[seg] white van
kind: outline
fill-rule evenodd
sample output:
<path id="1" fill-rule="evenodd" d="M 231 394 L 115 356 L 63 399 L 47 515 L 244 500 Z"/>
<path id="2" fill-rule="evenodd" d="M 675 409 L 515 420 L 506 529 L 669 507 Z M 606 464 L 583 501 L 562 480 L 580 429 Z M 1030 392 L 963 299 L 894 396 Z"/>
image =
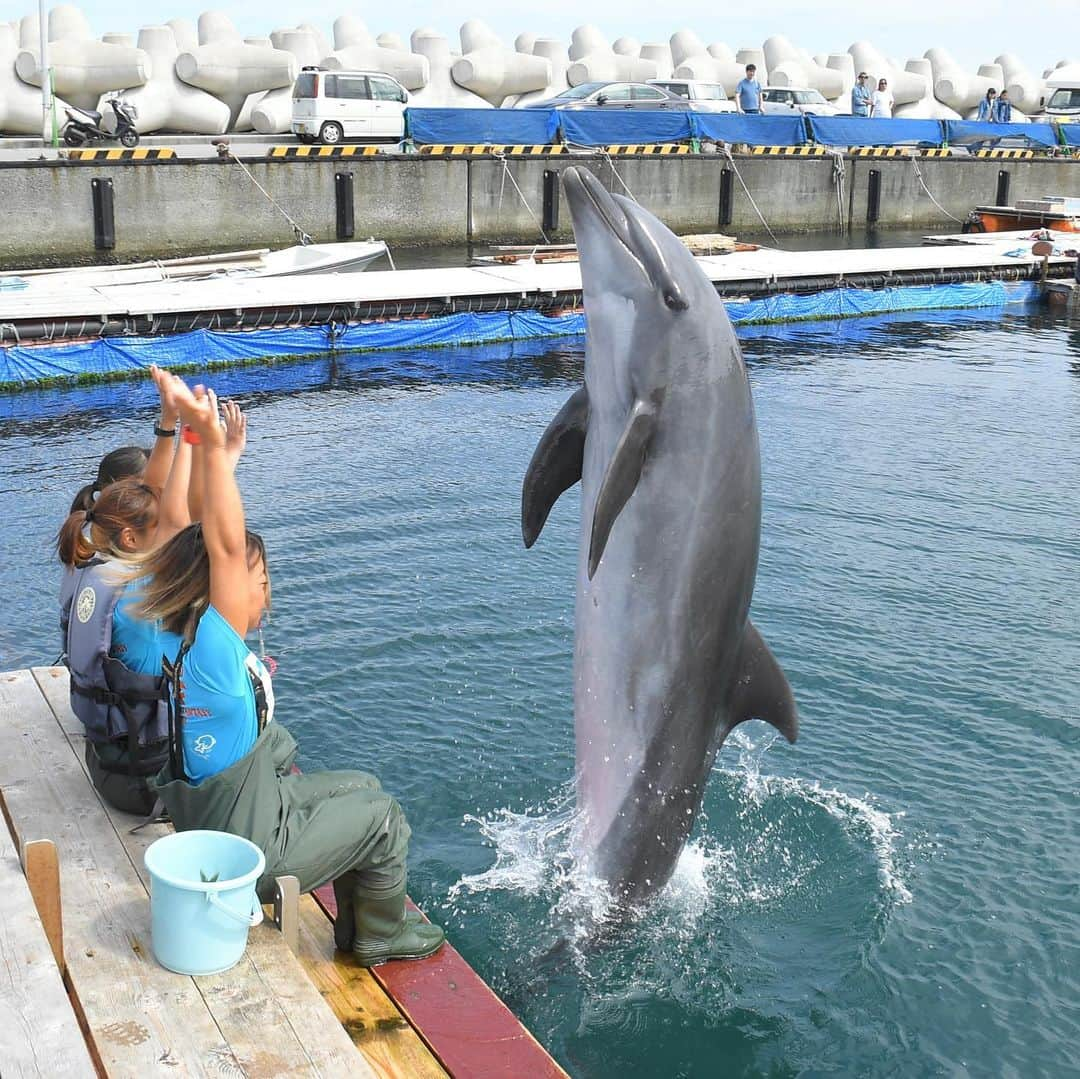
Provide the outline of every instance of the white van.
<path id="1" fill-rule="evenodd" d="M 703 111 L 722 112 L 738 112 L 735 102 L 728 99 L 722 84 L 695 80 L 677 79 L 651 79 L 648 84 L 657 86 L 691 102 L 692 108 Z"/>
<path id="2" fill-rule="evenodd" d="M 1047 122 L 1066 123 L 1080 123 L 1080 85 L 1053 85 L 1048 82 L 1045 118 Z"/>
<path id="3" fill-rule="evenodd" d="M 400 141 L 404 136 L 404 113 L 408 98 L 406 90 L 388 74 L 372 71 L 331 71 L 304 67 L 294 84 L 293 93 L 291 130 L 303 142 L 337 144 L 347 138 Z"/>

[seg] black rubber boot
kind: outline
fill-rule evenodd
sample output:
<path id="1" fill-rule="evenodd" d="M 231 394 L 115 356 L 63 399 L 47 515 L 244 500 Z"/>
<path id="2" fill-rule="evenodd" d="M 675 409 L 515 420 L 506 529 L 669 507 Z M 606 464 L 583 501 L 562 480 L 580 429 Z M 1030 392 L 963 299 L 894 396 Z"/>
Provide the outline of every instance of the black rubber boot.
<path id="1" fill-rule="evenodd" d="M 353 909 L 355 935 L 352 945 L 353 954 L 361 966 L 372 966 L 396 959 L 420 959 L 434 954 L 445 940 L 442 928 L 423 921 L 417 916 L 414 920 L 407 917 L 405 909 L 405 889 L 403 884 L 401 889 L 386 897 L 376 899 L 354 892 Z"/>

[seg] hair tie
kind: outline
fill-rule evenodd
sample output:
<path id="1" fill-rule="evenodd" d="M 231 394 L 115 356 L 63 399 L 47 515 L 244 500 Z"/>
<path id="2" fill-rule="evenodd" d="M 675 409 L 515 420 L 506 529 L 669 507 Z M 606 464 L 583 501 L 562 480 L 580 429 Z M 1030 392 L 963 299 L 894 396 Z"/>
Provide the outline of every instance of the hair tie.
<path id="1" fill-rule="evenodd" d="M 93 507 L 85 512 L 85 523 L 92 524 L 94 520 L 94 512 Z"/>

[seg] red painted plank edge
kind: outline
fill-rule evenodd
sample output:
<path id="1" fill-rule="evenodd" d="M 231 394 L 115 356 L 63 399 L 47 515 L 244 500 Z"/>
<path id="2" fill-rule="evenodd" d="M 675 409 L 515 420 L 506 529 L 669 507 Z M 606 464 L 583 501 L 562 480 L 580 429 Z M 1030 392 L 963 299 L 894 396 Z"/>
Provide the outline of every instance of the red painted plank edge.
<path id="1" fill-rule="evenodd" d="M 372 974 L 448 1072 L 456 1079 L 568 1079 L 567 1075 L 493 991 L 448 942 L 432 957 L 424 960 L 391 962 L 372 968 Z M 332 886 L 326 885 L 313 893 L 330 919 L 337 913 Z"/>

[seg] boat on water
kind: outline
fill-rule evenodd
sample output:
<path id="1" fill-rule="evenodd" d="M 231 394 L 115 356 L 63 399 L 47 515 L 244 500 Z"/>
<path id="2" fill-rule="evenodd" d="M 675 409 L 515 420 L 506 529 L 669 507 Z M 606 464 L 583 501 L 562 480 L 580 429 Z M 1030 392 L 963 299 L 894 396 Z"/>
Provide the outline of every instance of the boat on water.
<path id="1" fill-rule="evenodd" d="M 492 245 L 489 254 L 475 255 L 471 260 L 471 265 L 533 263 L 538 264 L 579 261 L 576 244 L 571 243 L 559 244 L 509 245 Z M 695 234 L 678 237 L 693 255 L 718 255 L 759 250 L 759 246 L 738 241 L 733 237 L 722 234 Z"/>
<path id="2" fill-rule="evenodd" d="M 45 268 L 0 275 L 0 292 L 46 291 L 53 292 L 69 288 L 185 281 L 230 280 L 359 272 L 382 257 L 390 259 L 388 247 L 383 241 L 371 239 L 364 241 L 298 245 L 279 250 L 258 249 L 118 265 Z"/>
<path id="3" fill-rule="evenodd" d="M 963 232 L 1003 232 L 1030 229 L 1048 229 L 1055 232 L 1080 233 L 1080 198 L 1059 196 L 1045 196 L 1041 199 L 1019 200 L 1012 206 L 977 206 L 970 214 L 963 228 Z"/>

